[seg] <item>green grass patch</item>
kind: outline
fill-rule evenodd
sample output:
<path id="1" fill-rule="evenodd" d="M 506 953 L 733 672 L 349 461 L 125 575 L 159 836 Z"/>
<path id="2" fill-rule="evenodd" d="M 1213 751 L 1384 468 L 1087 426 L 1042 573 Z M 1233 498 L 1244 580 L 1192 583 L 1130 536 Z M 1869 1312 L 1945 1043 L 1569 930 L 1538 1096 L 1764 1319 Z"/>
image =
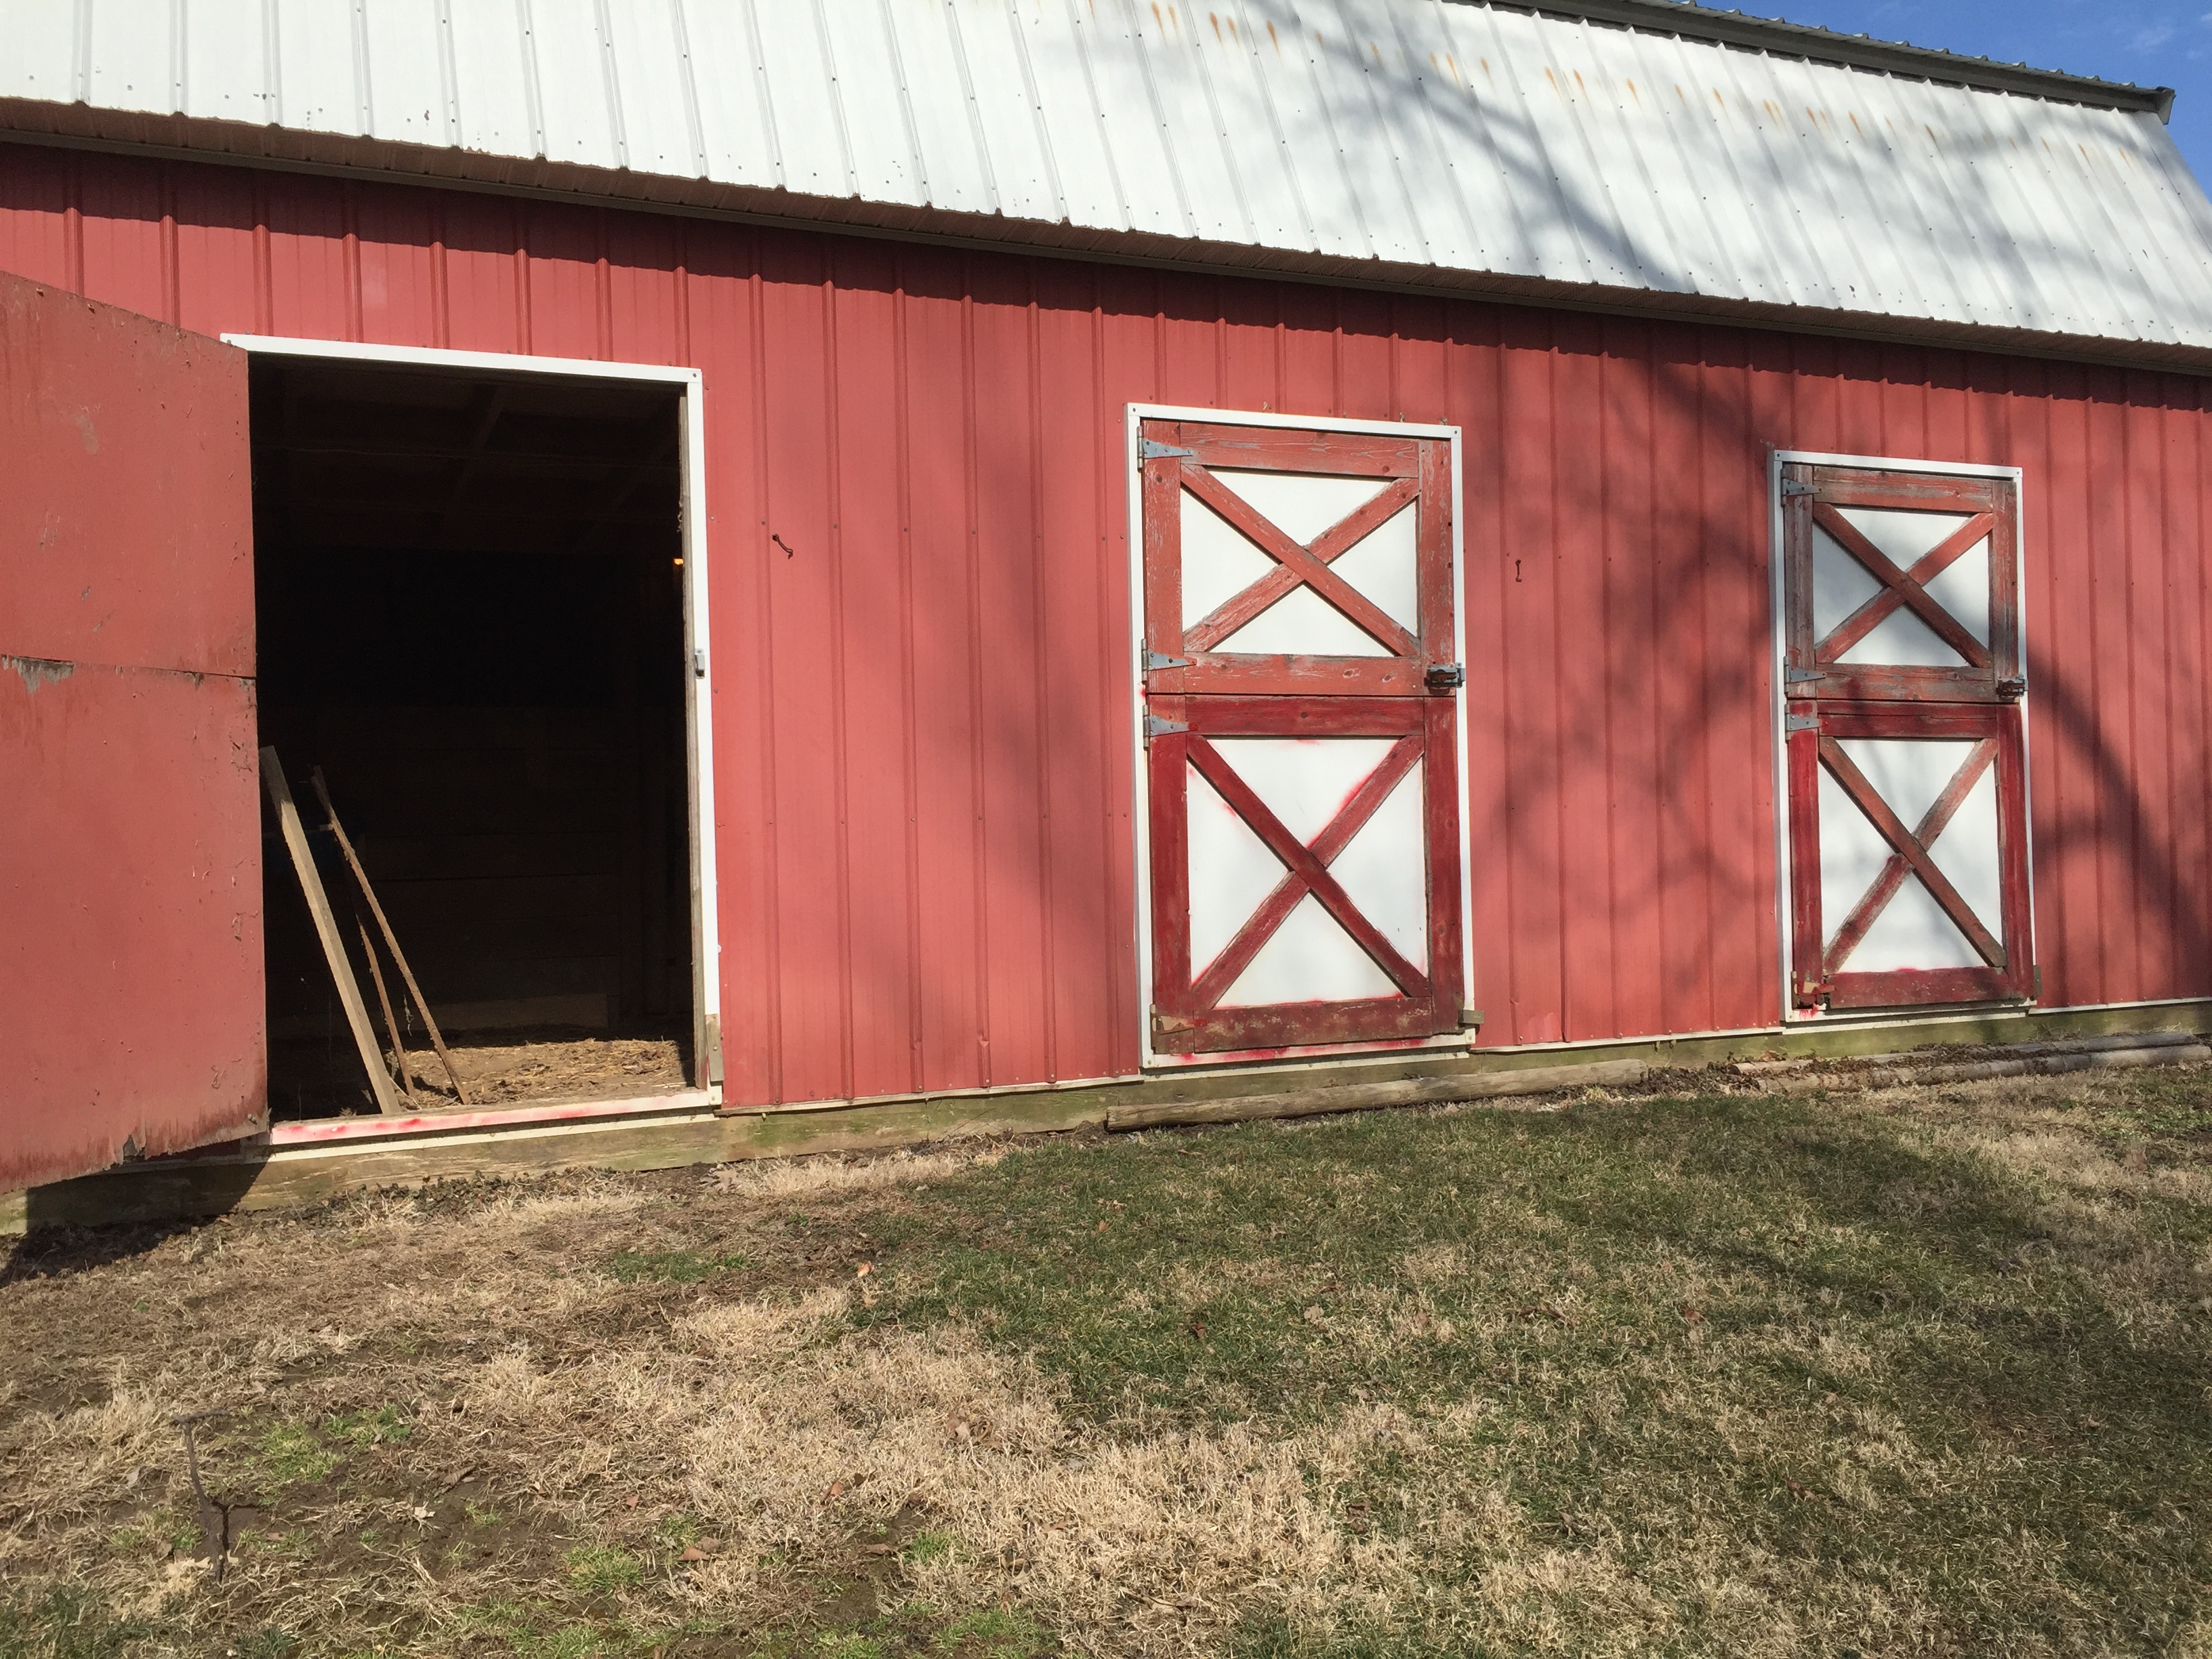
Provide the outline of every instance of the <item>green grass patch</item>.
<path id="1" fill-rule="evenodd" d="M 624 1250 L 613 1253 L 602 1262 L 603 1271 L 623 1283 L 647 1281 L 676 1284 L 696 1283 L 724 1272 L 739 1270 L 748 1265 L 745 1256 L 734 1254 L 710 1254 L 685 1250 L 649 1252 Z"/>
<path id="2" fill-rule="evenodd" d="M 410 1437 L 412 1427 L 403 1413 L 395 1405 L 385 1404 L 366 1412 L 331 1415 L 325 1419 L 321 1427 L 327 1436 L 354 1449 L 403 1443 Z"/>
<path id="3" fill-rule="evenodd" d="M 2212 1437 L 2205 1426 L 2212 1221 L 2204 1206 L 2130 1193 L 2099 1194 L 2094 1214 L 2060 1198 L 2051 1177 L 1951 1145 L 1921 1121 L 1804 1100 L 1736 1098 L 1586 1108 L 1555 1115 L 1387 1115 L 1146 1138 L 1105 1149 L 1057 1143 L 931 1185 L 887 1226 L 902 1263 L 856 1325 L 960 1321 L 1055 1376 L 1071 1408 L 1112 1434 L 1252 1423 L 1296 1434 L 1377 1403 L 1407 1413 L 1424 1445 L 1376 1455 L 1338 1494 L 1356 1531 L 1416 1541 L 1428 1493 L 1482 1470 L 1535 1538 L 1605 1553 L 1624 1577 L 1675 1607 L 1676 1651 L 1729 1645 L 1748 1613 L 1699 1604 L 1698 1575 L 1747 1556 L 1789 1563 L 1767 1611 L 1814 1629 L 1900 1598 L 1945 1642 L 1982 1650 L 2046 1649 L 2125 1630 L 2154 1647 L 2179 1641 L 2206 1614 L 2212 1547 Z M 2203 1119 L 2205 1081 L 2178 1077 L 2138 1109 L 2163 1132 Z M 1443 1604 L 1484 1572 L 1481 1548 L 1432 1559 Z"/>
<path id="4" fill-rule="evenodd" d="M 168 1620 L 118 1614 L 103 1597 L 89 1589 L 70 1584 L 11 1584 L 0 1580 L 0 1659 L 120 1659 L 143 1643 L 177 1634 Z"/>
<path id="5" fill-rule="evenodd" d="M 590 1593 L 606 1595 L 635 1586 L 644 1577 L 644 1567 L 635 1556 L 617 1547 L 586 1545 L 568 1550 L 562 1563 L 568 1580 L 578 1588 Z"/>
<path id="6" fill-rule="evenodd" d="M 313 1427 L 298 1423 L 279 1423 L 264 1431 L 256 1448 L 255 1462 L 265 1483 L 278 1488 L 304 1483 L 318 1483 L 326 1479 L 343 1460 L 343 1454 L 328 1447 Z"/>

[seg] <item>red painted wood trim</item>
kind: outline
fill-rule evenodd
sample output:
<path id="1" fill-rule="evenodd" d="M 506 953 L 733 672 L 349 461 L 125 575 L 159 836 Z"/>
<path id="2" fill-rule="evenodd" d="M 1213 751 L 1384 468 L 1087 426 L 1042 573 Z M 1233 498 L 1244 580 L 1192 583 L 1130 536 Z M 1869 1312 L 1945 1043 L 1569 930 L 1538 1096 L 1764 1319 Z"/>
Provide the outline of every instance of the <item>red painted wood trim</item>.
<path id="1" fill-rule="evenodd" d="M 1788 732 L 1786 747 L 1792 877 L 1792 1005 L 1801 1008 L 1817 1007 L 1822 990 L 1823 926 L 1819 826 L 1819 731 L 1807 730 Z"/>
<path id="2" fill-rule="evenodd" d="M 1352 1002 L 1281 1005 L 1261 1007 L 1220 1009 L 1200 1014 L 1154 1020 L 1154 1031 L 1164 1050 L 1190 1054 L 1286 1048 L 1314 1048 L 1420 1037 L 1437 1034 L 1431 999 L 1389 998 Z"/>
<path id="3" fill-rule="evenodd" d="M 1417 605 L 1421 655 L 1426 664 L 1447 664 L 1457 657 L 1450 452 L 1449 441 L 1431 439 L 1421 444 L 1420 507 L 1417 527 Z"/>
<path id="4" fill-rule="evenodd" d="M 1182 732 L 1167 732 L 1149 739 L 1146 757 L 1149 771 L 1150 839 L 1154 1003 L 1164 1010 L 1188 1010 L 1192 968 L 1189 939 L 1187 740 Z M 1147 698 L 1147 710 L 1167 721 L 1184 720 L 1183 699 L 1170 696 Z"/>
<path id="5" fill-rule="evenodd" d="M 1426 699 L 1352 697 L 1332 699 L 1255 696 L 1193 696 L 1183 704 L 1193 733 L 1218 736 L 1397 737 L 1425 731 Z"/>
<path id="6" fill-rule="evenodd" d="M 1195 693 L 1266 695 L 1305 698 L 1343 696 L 1404 697 L 1425 695 L 1425 664 L 1416 659 L 1401 657 L 1350 658 L 1285 655 L 1188 653 L 1192 655 L 1191 667 L 1161 671 L 1160 685 Z"/>
<path id="7" fill-rule="evenodd" d="M 1181 423 L 1180 446 L 1191 448 L 1200 466 L 1399 477 L 1418 474 L 1419 440 L 1387 434 L 1261 427 L 1190 421 Z"/>
<path id="8" fill-rule="evenodd" d="M 2013 489 L 2010 479 L 1878 468 L 1823 465 L 1807 468 L 1815 486 L 1814 500 L 1823 504 L 1920 511 L 1948 511 L 1971 514 L 1995 510 L 2000 499 Z"/>
<path id="9" fill-rule="evenodd" d="M 1831 983 L 1828 1005 L 1834 1008 L 1915 1007 L 1943 1003 L 1996 1001 L 2018 996 L 2014 975 L 1990 969 L 1952 969 L 1839 974 Z"/>
<path id="10" fill-rule="evenodd" d="M 1461 811 L 1458 781 L 1459 745 L 1456 698 L 1437 695 L 1422 704 L 1426 726 L 1423 781 L 1428 856 L 1429 965 L 1434 1006 L 1434 1032 L 1457 1030 L 1465 1002 Z"/>
<path id="11" fill-rule="evenodd" d="M 1146 647 L 1164 655 L 1188 655 L 1182 647 L 1180 514 L 1181 467 L 1174 457 L 1144 461 L 1141 493 L 1144 574 L 1144 629 Z M 1145 439 L 1173 445 L 1177 430 L 1173 422 L 1141 422 L 1140 433 Z"/>
<path id="12" fill-rule="evenodd" d="M 2031 876 L 2028 852 L 2029 832 L 2023 716 L 2018 705 L 2008 705 L 1996 711 L 1998 822 L 2001 885 L 2011 995 L 2027 998 L 2035 994 Z"/>
<path id="13" fill-rule="evenodd" d="M 1814 688 L 1821 697 L 1848 701 L 1878 702 L 1921 701 L 1934 703 L 1990 703 L 1999 701 L 1995 687 L 1996 674 L 1992 670 L 1968 668 L 1948 669 L 1881 665 L 1823 663 L 1815 664 L 1822 677 Z"/>

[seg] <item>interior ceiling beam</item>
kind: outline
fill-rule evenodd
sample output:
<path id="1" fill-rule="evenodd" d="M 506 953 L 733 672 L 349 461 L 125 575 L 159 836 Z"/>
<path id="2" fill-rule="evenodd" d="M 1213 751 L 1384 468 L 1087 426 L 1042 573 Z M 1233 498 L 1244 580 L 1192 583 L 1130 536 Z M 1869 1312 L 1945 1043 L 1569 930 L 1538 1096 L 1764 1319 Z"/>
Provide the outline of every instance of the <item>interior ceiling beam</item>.
<path id="1" fill-rule="evenodd" d="M 568 550 L 580 553 L 601 533 L 603 528 L 617 522 L 623 510 L 651 474 L 641 470 L 612 492 L 593 519 L 577 532 Z M 660 441 L 639 464 L 661 472 L 668 470 L 674 459 L 678 437 L 678 422 L 672 419 L 668 422 Z"/>
<path id="2" fill-rule="evenodd" d="M 456 521 L 461 503 L 483 459 L 487 446 L 503 411 L 507 392 L 506 382 L 494 382 L 481 390 L 469 447 L 447 497 L 440 524 L 441 532 L 448 532 Z"/>
<path id="3" fill-rule="evenodd" d="M 362 459 L 371 460 L 460 461 L 469 465 L 509 462 L 574 469 L 582 467 L 605 471 L 674 471 L 672 462 L 665 458 L 651 459 L 568 453 L 544 450 L 491 449 L 474 446 L 425 444 L 376 446 L 361 444 L 279 441 L 255 444 L 257 453 L 283 452 L 295 456 Z"/>

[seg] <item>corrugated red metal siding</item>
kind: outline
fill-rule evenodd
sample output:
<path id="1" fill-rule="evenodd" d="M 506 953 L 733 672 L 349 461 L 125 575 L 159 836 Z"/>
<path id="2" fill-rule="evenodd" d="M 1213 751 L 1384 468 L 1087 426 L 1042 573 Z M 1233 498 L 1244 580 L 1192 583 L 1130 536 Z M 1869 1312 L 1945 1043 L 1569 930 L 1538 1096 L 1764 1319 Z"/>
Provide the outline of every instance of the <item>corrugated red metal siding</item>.
<path id="1" fill-rule="evenodd" d="M 707 376 L 726 1036 L 732 1099 L 765 1102 L 972 1088 L 1130 1072 L 1136 1066 L 1121 407 L 1133 400 L 1461 423 L 1464 445 L 1475 977 L 1488 1044 L 1759 1026 L 1778 1013 L 1768 672 L 1769 447 L 2024 465 L 2037 897 L 2045 1003 L 2079 1004 L 2210 993 L 2202 383 L 2175 376 L 1009 257 L 412 189 L 17 148 L 0 151 L 0 264 L 198 327 L 698 365 Z"/>

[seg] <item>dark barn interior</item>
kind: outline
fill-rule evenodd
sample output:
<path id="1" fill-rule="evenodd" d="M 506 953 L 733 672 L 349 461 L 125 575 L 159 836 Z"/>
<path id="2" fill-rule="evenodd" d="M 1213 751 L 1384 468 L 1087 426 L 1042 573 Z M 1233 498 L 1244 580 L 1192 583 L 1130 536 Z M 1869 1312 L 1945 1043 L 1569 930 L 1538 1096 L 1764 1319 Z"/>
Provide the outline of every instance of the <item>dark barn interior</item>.
<path id="1" fill-rule="evenodd" d="M 263 356 L 251 369 L 261 741 L 278 752 L 379 1040 L 392 1049 L 362 940 L 374 927 L 312 786 L 316 769 L 454 1057 L 471 1104 L 526 1098 L 633 1096 L 681 1086 L 690 1073 L 692 986 L 678 395 L 667 386 Z M 274 811 L 264 811 L 271 1108 L 282 1118 L 374 1109 L 366 1077 Z M 381 963 L 419 1108 L 453 1104 L 454 1091 L 387 958 Z"/>

